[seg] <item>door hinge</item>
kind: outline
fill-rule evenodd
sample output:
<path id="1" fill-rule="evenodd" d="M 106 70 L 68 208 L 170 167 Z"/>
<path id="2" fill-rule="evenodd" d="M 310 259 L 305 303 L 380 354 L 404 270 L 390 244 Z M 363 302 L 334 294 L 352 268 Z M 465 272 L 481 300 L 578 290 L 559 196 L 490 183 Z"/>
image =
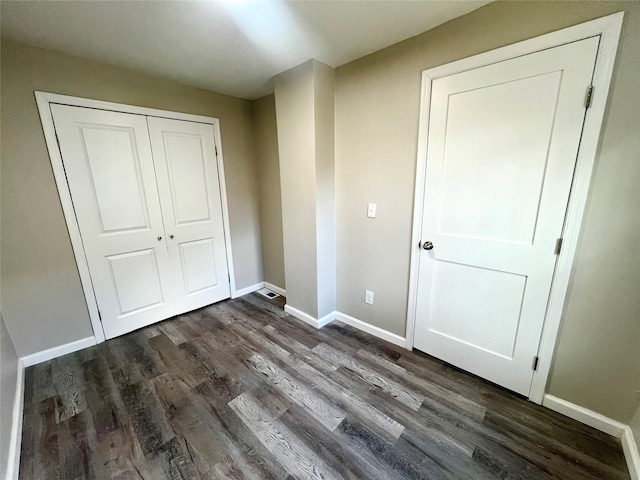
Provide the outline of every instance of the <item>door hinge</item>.
<path id="1" fill-rule="evenodd" d="M 101 322 L 102 320 L 101 313 L 99 309 L 98 310 L 98 315 Z"/>
<path id="2" fill-rule="evenodd" d="M 539 357 L 537 356 L 535 356 L 532 363 L 532 369 L 536 372 L 539 364 Z"/>
<path id="3" fill-rule="evenodd" d="M 555 248 L 554 255 L 559 255 L 561 250 L 563 240 L 562 238 L 558 238 L 556 242 Z"/>
<path id="4" fill-rule="evenodd" d="M 594 87 L 591 85 L 587 87 L 587 90 L 585 96 L 585 108 L 589 109 L 592 101 Z"/>
<path id="5" fill-rule="evenodd" d="M 217 145 L 213 147 L 215 148 L 215 153 L 216 157 L 218 156 L 218 152 Z"/>

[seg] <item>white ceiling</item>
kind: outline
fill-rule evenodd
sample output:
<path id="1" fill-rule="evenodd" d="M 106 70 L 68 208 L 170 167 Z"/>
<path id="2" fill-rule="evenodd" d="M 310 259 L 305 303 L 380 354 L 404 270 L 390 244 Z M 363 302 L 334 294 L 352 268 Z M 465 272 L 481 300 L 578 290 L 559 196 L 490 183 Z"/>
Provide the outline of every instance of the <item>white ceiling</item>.
<path id="1" fill-rule="evenodd" d="M 405 1 L 263 1 L 229 0 L 218 1 L 3 1 L 1 8 L 1 32 L 3 36 L 25 43 L 120 66 L 175 80 L 186 84 L 250 99 L 258 98 L 272 91 L 271 77 L 311 58 L 319 59 L 333 68 L 418 34 L 489 3 L 487 0 Z"/>

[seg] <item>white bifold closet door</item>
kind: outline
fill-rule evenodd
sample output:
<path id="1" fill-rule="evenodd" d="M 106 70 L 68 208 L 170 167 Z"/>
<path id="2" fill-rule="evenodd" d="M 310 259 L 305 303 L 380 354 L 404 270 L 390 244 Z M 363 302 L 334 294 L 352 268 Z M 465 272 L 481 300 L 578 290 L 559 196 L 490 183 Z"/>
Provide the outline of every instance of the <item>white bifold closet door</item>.
<path id="1" fill-rule="evenodd" d="M 173 316 L 230 297 L 230 292 L 213 125 L 61 105 L 51 105 L 63 162 L 106 338 L 111 338 Z"/>

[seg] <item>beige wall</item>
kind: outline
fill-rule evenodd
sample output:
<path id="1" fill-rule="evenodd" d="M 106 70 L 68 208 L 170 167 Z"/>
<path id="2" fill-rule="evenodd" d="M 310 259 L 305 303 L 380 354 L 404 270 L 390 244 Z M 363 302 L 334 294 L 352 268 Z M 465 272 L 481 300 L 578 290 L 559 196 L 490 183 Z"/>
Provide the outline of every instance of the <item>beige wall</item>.
<path id="1" fill-rule="evenodd" d="M 631 420 L 630 424 L 637 446 L 637 447 L 640 452 L 640 404 L 639 404 L 632 419 Z"/>
<path id="2" fill-rule="evenodd" d="M 260 239 L 257 176 L 253 135 L 251 102 L 186 86 L 119 68 L 27 46 L 3 39 L 1 48 L 2 76 L 2 172 L 2 262 L 3 312 L 18 353 L 22 356 L 93 335 L 40 123 L 33 92 L 37 90 L 175 111 L 218 117 L 220 121 L 226 174 L 235 272 L 238 289 L 263 281 Z"/>
<path id="3" fill-rule="evenodd" d="M 281 187 L 285 276 L 287 287 L 287 304 L 317 318 L 317 270 L 315 250 L 316 249 L 315 184 L 315 148 L 313 78 L 313 62 L 309 61 L 277 76 L 275 80 L 275 93 Z"/>
<path id="4" fill-rule="evenodd" d="M 334 69 L 312 59 L 275 77 L 275 93 L 282 199 L 285 277 L 287 285 L 287 304 L 317 319 L 333 313 L 336 305 L 335 176 L 334 135 Z"/>
<path id="5" fill-rule="evenodd" d="M 335 70 L 320 62 L 314 60 L 313 64 L 314 74 L 314 103 L 315 133 L 316 215 L 317 242 L 318 302 L 318 319 L 336 311 L 336 214 L 335 191 L 334 110 L 334 78 Z"/>
<path id="6" fill-rule="evenodd" d="M 640 384 L 640 248 L 640 189 L 637 182 L 640 177 L 640 83 L 637 76 L 640 69 L 640 3 L 636 2 L 496 2 L 418 36 L 338 68 L 335 77 L 337 228 L 337 310 L 404 337 L 408 288 L 410 241 L 417 144 L 421 71 L 436 66 L 625 9 L 626 16 L 599 157 L 597 161 L 549 389 L 552 394 L 628 423 Z M 378 215 L 374 221 L 366 217 L 367 202 L 378 203 Z M 375 306 L 364 304 L 364 289 L 375 291 Z"/>
<path id="7" fill-rule="evenodd" d="M 12 341 L 6 328 L 2 313 L 0 313 L 0 478 L 5 478 L 6 474 L 11 434 L 13 415 L 13 410 L 16 388 L 17 368 L 18 358 Z"/>
<path id="8" fill-rule="evenodd" d="M 280 173 L 275 104 L 275 96 L 271 94 L 253 102 L 253 109 L 256 150 L 259 168 L 260 218 L 261 223 L 264 276 L 265 281 L 286 290 L 285 280 L 282 223 L 282 210 L 280 186 Z"/>

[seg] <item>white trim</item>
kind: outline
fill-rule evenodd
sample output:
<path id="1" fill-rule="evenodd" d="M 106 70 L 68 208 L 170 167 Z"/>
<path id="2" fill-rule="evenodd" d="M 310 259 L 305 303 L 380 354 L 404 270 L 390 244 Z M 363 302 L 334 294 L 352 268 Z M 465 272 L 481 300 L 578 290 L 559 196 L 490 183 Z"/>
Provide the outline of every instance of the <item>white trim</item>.
<path id="1" fill-rule="evenodd" d="M 542 403 L 543 406 L 598 430 L 620 439 L 630 475 L 632 480 L 640 480 L 640 455 L 638 449 L 638 445 L 635 441 L 633 433 L 629 426 L 588 409 L 551 395 L 545 393 Z"/>
<path id="2" fill-rule="evenodd" d="M 411 244 L 410 278 L 407 313 L 406 348 L 413 349 L 420 252 L 418 246 L 422 228 L 423 207 L 431 85 L 435 79 L 561 45 L 597 35 L 601 37 L 593 78 L 594 94 L 591 106 L 586 115 L 574 179 L 565 221 L 562 252 L 559 256 L 553 281 L 538 353 L 539 360 L 538 369 L 534 373 L 529 395 L 529 399 L 537 403 L 542 403 L 553 356 L 563 308 L 583 217 L 594 162 L 596 157 L 603 119 L 624 13 L 620 12 L 608 16 L 517 43 L 424 71 L 422 75 L 422 86 L 413 221 Z"/>
<path id="3" fill-rule="evenodd" d="M 286 290 L 282 288 L 270 283 L 265 281 L 264 283 L 264 287 L 282 296 L 286 296 Z"/>
<path id="4" fill-rule="evenodd" d="M 105 110 L 209 124 L 213 125 L 215 142 L 218 151 L 216 158 L 219 178 L 226 251 L 231 297 L 241 296 L 236 289 L 236 284 L 232 250 L 228 203 L 219 119 L 216 118 L 115 103 L 36 91 L 35 96 L 40 116 L 46 143 L 65 219 L 69 233 L 76 263 L 78 269 L 96 343 L 101 343 L 106 339 L 98 311 L 97 303 L 82 241 L 68 185 L 60 151 L 58 147 L 53 119 L 50 106 L 52 103 Z"/>
<path id="5" fill-rule="evenodd" d="M 640 456 L 638 444 L 635 440 L 633 432 L 630 426 L 626 426 L 622 435 L 621 440 L 622 445 L 631 478 L 631 480 L 640 480 Z"/>
<path id="6" fill-rule="evenodd" d="M 97 344 L 96 338 L 92 336 L 58 346 L 29 355 L 21 357 L 25 368 L 71 353 L 93 346 Z"/>
<path id="7" fill-rule="evenodd" d="M 259 282 L 259 283 L 237 290 L 233 289 L 231 299 L 232 297 L 232 299 L 240 297 L 254 292 L 261 289 L 262 288 L 264 288 L 264 282 Z"/>
<path id="8" fill-rule="evenodd" d="M 362 321 L 358 319 L 340 312 L 336 312 L 336 320 L 340 321 L 346 324 L 393 344 L 404 348 L 406 344 L 406 339 L 398 335 L 385 330 Z"/>
<path id="9" fill-rule="evenodd" d="M 49 103 L 55 103 L 65 105 L 83 107 L 104 110 L 122 113 L 128 113 L 147 116 L 189 121 L 208 124 L 215 124 L 218 120 L 217 118 L 177 112 L 138 106 L 110 102 L 45 92 L 35 91 L 36 98 L 41 97 Z"/>
<path id="10" fill-rule="evenodd" d="M 620 439 L 626 426 L 622 423 L 588 409 L 551 395 L 545 393 L 542 403 L 543 406 L 582 423 Z"/>
<path id="11" fill-rule="evenodd" d="M 217 149 L 216 154 L 216 161 L 218 169 L 218 174 L 221 200 L 223 223 L 229 280 L 230 286 L 230 292 L 231 298 L 235 298 L 237 290 L 232 250 L 231 235 L 231 230 L 229 216 L 228 201 L 222 144 L 220 128 L 220 123 L 218 119 L 214 119 L 213 123 L 215 143 Z"/>
<path id="12" fill-rule="evenodd" d="M 624 13 L 620 12 L 584 25 L 596 23 L 601 40 L 593 78 L 594 93 L 591 105 L 587 112 L 568 205 L 565 220 L 562 249 L 557 261 L 555 274 L 552 283 L 546 315 L 538 351 L 538 369 L 534 372 L 529 395 L 530 400 L 540 404 L 544 395 L 554 355 L 573 264 L 586 206 L 586 202 L 599 143 L 604 115 Z"/>
<path id="13" fill-rule="evenodd" d="M 319 319 L 316 318 L 306 313 L 287 304 L 285 304 L 284 308 L 285 312 L 314 327 L 319 329 L 332 322 L 336 317 L 336 312 L 331 312 Z"/>
<path id="14" fill-rule="evenodd" d="M 412 226 L 410 260 L 409 285 L 407 315 L 405 337 L 405 349 L 413 350 L 417 301 L 418 281 L 421 253 L 420 246 L 422 230 L 426 173 L 426 165 L 428 130 L 430 109 L 430 97 L 431 85 L 426 76 L 426 72 L 423 72 L 421 93 L 418 140 L 418 147 L 416 167 L 416 179 L 414 193 L 414 205 Z"/>
<path id="15" fill-rule="evenodd" d="M 24 403 L 24 372 L 25 368 L 24 363 L 19 357 L 17 364 L 17 370 L 16 387 L 12 417 L 12 422 L 9 449 L 7 463 L 6 480 L 17 480 L 19 476 L 20 453 L 21 449 L 22 431 Z"/>
<path id="16" fill-rule="evenodd" d="M 335 320 L 337 312 L 333 311 L 317 320 L 317 328 L 321 328 L 325 326 Z"/>
<path id="17" fill-rule="evenodd" d="M 98 343 L 105 341 L 105 336 L 100 318 L 88 265 L 68 185 L 60 151 L 58 147 L 53 119 L 50 107 L 50 103 L 58 96 L 35 91 L 36 100 L 54 176 L 73 250 L 82 286 L 94 335 Z"/>
<path id="18" fill-rule="evenodd" d="M 337 311 L 330 313 L 319 319 L 291 306 L 287 304 L 284 307 L 285 312 L 314 327 L 319 329 L 336 320 L 351 326 L 369 334 L 398 346 L 405 347 L 405 338 L 382 329 L 362 321 L 356 318 Z"/>

